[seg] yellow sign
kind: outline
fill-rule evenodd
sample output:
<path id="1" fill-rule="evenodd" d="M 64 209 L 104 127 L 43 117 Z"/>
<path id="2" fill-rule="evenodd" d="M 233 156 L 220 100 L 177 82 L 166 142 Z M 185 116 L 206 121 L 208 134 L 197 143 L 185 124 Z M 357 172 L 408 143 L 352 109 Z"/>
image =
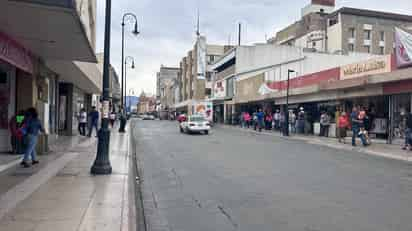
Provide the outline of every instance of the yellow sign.
<path id="1" fill-rule="evenodd" d="M 379 74 L 389 72 L 391 71 L 391 58 L 390 54 L 385 56 L 368 60 L 363 62 L 352 64 L 351 64 L 341 67 L 341 79 L 349 79 L 356 78 L 364 76 L 369 75 Z"/>

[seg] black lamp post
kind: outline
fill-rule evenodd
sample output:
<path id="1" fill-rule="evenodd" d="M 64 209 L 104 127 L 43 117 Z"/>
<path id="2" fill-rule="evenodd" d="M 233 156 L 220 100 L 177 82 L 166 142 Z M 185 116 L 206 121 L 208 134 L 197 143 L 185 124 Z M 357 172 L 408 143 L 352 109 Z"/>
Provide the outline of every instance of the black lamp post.
<path id="1" fill-rule="evenodd" d="M 137 19 L 136 15 L 135 15 L 131 13 L 126 13 L 123 15 L 122 22 L 122 52 L 121 76 L 122 81 L 121 86 L 121 104 L 123 109 L 121 114 L 119 132 L 124 133 L 127 119 L 125 113 L 125 97 L 126 93 L 125 86 L 125 75 L 124 64 L 125 63 L 124 56 L 124 48 L 125 44 L 124 33 L 124 28 L 126 24 L 126 22 L 132 22 L 134 21 L 134 29 L 132 33 L 137 36 L 140 33 L 138 29 Z M 134 20 L 132 21 L 128 20 L 126 19 L 129 19 Z"/>
<path id="2" fill-rule="evenodd" d="M 286 100 L 286 104 L 284 109 L 285 117 L 284 115 L 285 121 L 284 131 L 283 132 L 284 136 L 289 136 L 289 97 L 290 79 L 290 74 L 295 72 L 294 70 L 288 69 L 287 84 Z"/>
<path id="3" fill-rule="evenodd" d="M 122 24 L 121 23 L 122 27 L 122 56 L 121 77 L 122 81 L 121 98 L 122 96 L 121 104 L 124 108 L 124 96 L 126 93 L 126 91 L 124 87 L 124 48 L 125 44 L 124 35 L 124 28 L 126 24 L 126 22 L 133 22 L 129 20 L 126 19 L 132 19 L 134 22 L 134 29 L 132 33 L 137 36 L 140 33 L 138 29 L 137 19 L 136 15 L 135 15 L 131 13 L 127 13 L 123 15 Z"/>
<path id="4" fill-rule="evenodd" d="M 126 56 L 128 57 L 125 57 L 124 64 L 125 67 L 124 72 L 124 84 L 125 98 L 124 102 L 125 102 L 124 108 L 126 109 L 127 90 L 127 67 L 128 61 L 129 61 L 133 62 L 131 64 L 131 68 L 134 69 L 135 67 L 135 65 L 134 58 L 130 56 Z"/>
<path id="5" fill-rule="evenodd" d="M 92 167 L 91 168 L 91 173 L 97 175 L 104 175 L 112 173 L 112 169 L 109 158 L 110 132 L 108 127 L 109 121 L 109 108 L 110 86 L 109 66 L 110 62 L 110 46 L 111 6 L 111 0 L 106 0 L 105 25 L 104 50 L 103 78 L 103 107 L 101 124 L 101 128 L 98 135 L 98 146 L 96 158 Z"/>

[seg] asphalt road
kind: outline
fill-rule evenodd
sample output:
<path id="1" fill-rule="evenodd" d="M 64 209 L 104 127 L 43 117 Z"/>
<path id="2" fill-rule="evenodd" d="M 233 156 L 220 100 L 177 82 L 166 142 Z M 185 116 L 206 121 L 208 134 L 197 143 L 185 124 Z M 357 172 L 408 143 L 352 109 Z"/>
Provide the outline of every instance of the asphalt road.
<path id="1" fill-rule="evenodd" d="M 191 231 L 234 230 L 255 231 L 289 231 L 388 231 L 397 230 L 408 231 L 412 230 L 412 166 L 403 162 L 352 152 L 342 151 L 301 142 L 216 127 L 209 136 L 180 134 L 177 123 L 165 121 L 140 121 L 134 120 L 131 125 L 135 148 L 141 173 L 145 213 L 148 230 Z"/>

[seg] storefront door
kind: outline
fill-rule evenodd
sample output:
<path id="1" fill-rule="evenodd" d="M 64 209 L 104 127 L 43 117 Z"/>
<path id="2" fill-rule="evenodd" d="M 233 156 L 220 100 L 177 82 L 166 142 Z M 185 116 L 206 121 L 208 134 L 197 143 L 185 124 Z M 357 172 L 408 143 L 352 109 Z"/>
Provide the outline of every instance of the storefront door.
<path id="1" fill-rule="evenodd" d="M 403 144 L 405 139 L 406 120 L 411 112 L 411 99 L 412 95 L 408 93 L 404 94 L 400 94 L 391 96 L 391 103 L 390 107 L 391 111 L 391 143 L 396 144 Z"/>
<path id="2" fill-rule="evenodd" d="M 0 61 L 0 152 L 6 152 L 11 150 L 10 141 L 10 135 L 8 127 L 8 122 L 15 112 L 15 70 L 11 66 Z"/>

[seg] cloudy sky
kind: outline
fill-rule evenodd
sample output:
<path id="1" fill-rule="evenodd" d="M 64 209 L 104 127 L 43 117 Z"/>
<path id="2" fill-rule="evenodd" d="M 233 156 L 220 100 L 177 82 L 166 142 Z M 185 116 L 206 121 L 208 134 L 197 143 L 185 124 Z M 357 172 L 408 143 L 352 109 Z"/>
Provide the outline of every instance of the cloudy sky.
<path id="1" fill-rule="evenodd" d="M 277 30 L 299 19 L 301 8 L 308 4 L 310 0 L 183 0 L 112 0 L 112 26 L 111 49 L 111 61 L 120 76 L 121 68 L 121 22 L 123 14 L 130 12 L 137 15 L 141 34 L 137 37 L 132 34 L 133 25 L 126 26 L 126 43 L 125 55 L 134 57 L 136 66 L 134 70 L 128 69 L 128 89 L 133 88 L 137 94 L 142 91 L 155 93 L 155 76 L 161 64 L 168 66 L 178 66 L 180 60 L 193 46 L 195 35 L 197 8 L 200 12 L 200 26 L 201 34 L 207 36 L 208 43 L 217 44 L 227 44 L 230 37 L 233 44 L 237 35 L 237 23 L 241 22 L 244 26 L 242 44 L 251 44 L 265 41 L 265 37 L 272 37 Z M 388 11 L 406 14 L 412 14 L 412 5 L 409 0 L 337 0 L 337 8 L 344 6 Z M 97 52 L 103 52 L 105 0 L 97 0 L 98 4 L 97 25 Z"/>

